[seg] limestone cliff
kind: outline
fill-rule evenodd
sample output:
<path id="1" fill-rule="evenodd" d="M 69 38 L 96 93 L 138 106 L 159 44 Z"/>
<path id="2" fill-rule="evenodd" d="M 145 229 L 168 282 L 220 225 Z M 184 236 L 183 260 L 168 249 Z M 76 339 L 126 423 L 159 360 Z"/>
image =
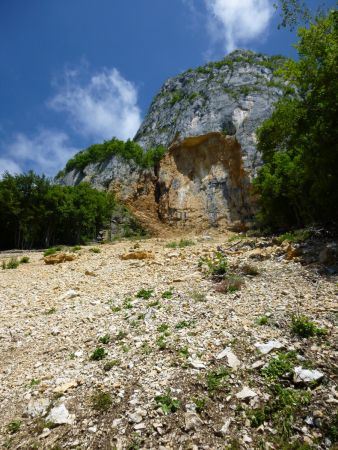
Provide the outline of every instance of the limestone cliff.
<path id="1" fill-rule="evenodd" d="M 88 165 L 80 172 L 73 171 L 66 174 L 60 181 L 65 184 L 76 184 L 81 181 L 88 181 L 98 188 L 112 190 L 147 222 L 158 218 L 169 225 L 180 224 L 192 227 L 221 226 L 250 220 L 253 210 L 250 198 L 250 183 L 262 161 L 256 149 L 256 130 L 261 123 L 271 115 L 274 103 L 283 95 L 283 86 L 274 71 L 284 60 L 280 57 L 271 57 L 246 51 L 235 51 L 222 60 L 188 71 L 167 81 L 154 99 L 144 120 L 134 139 L 146 151 L 161 144 L 169 150 L 155 169 L 143 169 L 132 162 L 114 154 L 104 162 Z"/>

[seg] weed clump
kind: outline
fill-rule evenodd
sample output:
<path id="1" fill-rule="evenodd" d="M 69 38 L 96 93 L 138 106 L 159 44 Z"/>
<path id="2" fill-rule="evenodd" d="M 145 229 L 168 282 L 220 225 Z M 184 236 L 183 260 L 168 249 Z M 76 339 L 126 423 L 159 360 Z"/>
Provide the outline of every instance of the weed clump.
<path id="1" fill-rule="evenodd" d="M 98 391 L 93 394 L 91 398 L 92 406 L 94 409 L 99 411 L 104 412 L 108 411 L 112 404 L 113 403 L 111 394 L 110 393 L 98 390 Z"/>
<path id="2" fill-rule="evenodd" d="M 111 336 L 109 334 L 105 334 L 105 335 L 100 337 L 99 340 L 100 343 L 105 344 L 109 344 L 111 340 Z"/>
<path id="3" fill-rule="evenodd" d="M 190 246 L 195 245 L 195 242 L 191 240 L 183 239 L 182 239 L 178 242 L 171 242 L 166 245 L 167 248 L 174 248 L 172 249 L 180 248 L 184 248 Z"/>
<path id="4" fill-rule="evenodd" d="M 111 360 L 106 362 L 103 367 L 104 371 L 110 371 L 112 368 L 120 365 L 120 361 L 115 359 L 116 360 Z"/>
<path id="5" fill-rule="evenodd" d="M 210 393 L 212 393 L 221 389 L 224 387 L 228 379 L 230 374 L 228 370 L 227 369 L 223 367 L 219 367 L 218 369 L 211 371 L 206 374 L 206 380 L 207 388 Z"/>
<path id="6" fill-rule="evenodd" d="M 146 300 L 150 298 L 153 292 L 153 290 L 150 290 L 142 289 L 138 291 L 136 295 L 137 298 L 141 298 L 146 299 Z"/>
<path id="7" fill-rule="evenodd" d="M 90 358 L 91 360 L 98 361 L 104 359 L 107 355 L 107 354 L 106 350 L 102 347 L 97 347 L 91 355 Z"/>
<path id="8" fill-rule="evenodd" d="M 20 264 L 24 264 L 29 263 L 30 259 L 28 256 L 23 256 L 20 260 L 19 262 Z"/>
<path id="9" fill-rule="evenodd" d="M 20 262 L 16 259 L 18 258 L 12 258 L 6 263 L 4 260 L 2 263 L 2 268 L 3 270 L 8 269 L 15 269 L 19 266 Z"/>
<path id="10" fill-rule="evenodd" d="M 178 399 L 174 399 L 171 395 L 171 392 L 168 390 L 166 394 L 161 396 L 157 396 L 156 395 L 155 400 L 157 404 L 162 410 L 164 414 L 174 413 L 175 412 L 179 409 L 180 405 L 180 401 Z"/>
<path id="11" fill-rule="evenodd" d="M 198 263 L 199 267 L 206 267 L 207 274 L 213 278 L 218 279 L 222 279 L 227 272 L 228 268 L 228 264 L 226 256 L 222 252 L 216 251 L 212 257 L 201 257 Z"/>
<path id="12" fill-rule="evenodd" d="M 62 247 L 60 246 L 56 246 L 58 247 L 52 247 L 45 250 L 43 254 L 45 256 L 50 256 L 56 254 L 57 252 L 62 250 Z"/>
<path id="13" fill-rule="evenodd" d="M 295 351 L 285 353 L 281 352 L 277 354 L 277 356 L 271 359 L 266 367 L 262 369 L 261 373 L 264 377 L 270 381 L 275 381 L 273 380 L 279 379 L 287 375 L 293 370 L 294 366 L 297 361 L 297 357 Z"/>
<path id="14" fill-rule="evenodd" d="M 270 320 L 268 316 L 264 315 L 260 317 L 256 320 L 256 324 L 261 326 L 268 325 Z"/>
<path id="15" fill-rule="evenodd" d="M 303 338 L 306 338 L 316 336 L 324 336 L 327 334 L 327 330 L 324 328 L 317 327 L 317 325 L 313 322 L 306 316 L 293 316 L 292 319 L 291 331 L 293 334 Z"/>
<path id="16" fill-rule="evenodd" d="M 10 434 L 14 434 L 18 432 L 20 430 L 22 422 L 19 420 L 13 420 L 7 425 L 7 429 Z"/>
<path id="17" fill-rule="evenodd" d="M 89 249 L 90 252 L 98 254 L 99 253 L 101 253 L 101 249 L 100 249 L 97 247 L 93 247 Z"/>

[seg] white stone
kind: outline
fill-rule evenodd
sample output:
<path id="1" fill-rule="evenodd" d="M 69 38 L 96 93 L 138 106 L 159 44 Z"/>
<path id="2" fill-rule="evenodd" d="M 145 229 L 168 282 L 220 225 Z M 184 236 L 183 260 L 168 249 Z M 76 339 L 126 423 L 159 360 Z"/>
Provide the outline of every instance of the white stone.
<path id="1" fill-rule="evenodd" d="M 63 300 L 75 298 L 75 297 L 79 296 L 79 293 L 74 290 L 70 290 L 60 296 L 59 299 L 59 300 Z"/>
<path id="2" fill-rule="evenodd" d="M 224 423 L 224 424 L 221 429 L 220 432 L 224 435 L 226 435 L 228 432 L 231 421 L 231 418 L 225 418 Z"/>
<path id="3" fill-rule="evenodd" d="M 32 399 L 28 404 L 27 408 L 27 412 L 29 416 L 33 418 L 35 417 L 44 415 L 47 411 L 49 404 L 49 400 L 47 399 Z"/>
<path id="4" fill-rule="evenodd" d="M 283 347 L 283 344 L 280 342 L 276 340 L 271 340 L 266 343 L 256 343 L 255 346 L 262 354 L 267 354 L 273 350 L 275 349 L 279 349 Z"/>
<path id="5" fill-rule="evenodd" d="M 186 431 L 197 430 L 199 426 L 200 426 L 204 423 L 202 421 L 196 413 L 192 412 L 186 412 L 184 416 L 185 424 L 185 429 Z"/>
<path id="6" fill-rule="evenodd" d="M 252 398 L 257 396 L 257 393 L 249 388 L 248 387 L 244 387 L 241 391 L 236 394 L 236 397 L 239 399 L 246 400 L 244 399 Z"/>
<path id="7" fill-rule="evenodd" d="M 49 421 L 55 424 L 72 424 L 74 421 L 74 416 L 70 414 L 65 405 L 61 403 L 61 405 L 55 407 L 51 409 L 51 410 L 47 417 L 47 421 Z"/>
<path id="8" fill-rule="evenodd" d="M 240 364 L 240 362 L 236 355 L 233 353 L 230 347 L 226 347 L 223 351 L 216 356 L 216 358 L 217 360 L 222 359 L 225 357 L 227 357 L 228 362 L 228 366 L 232 368 L 233 370 L 237 370 L 239 368 Z"/>
<path id="9" fill-rule="evenodd" d="M 297 383 L 302 383 L 300 382 L 309 383 L 314 382 L 319 380 L 324 377 L 323 373 L 317 370 L 314 370 L 304 369 L 300 366 L 298 366 L 294 368 L 294 381 Z"/>
<path id="10" fill-rule="evenodd" d="M 192 367 L 196 369 L 205 369 L 206 367 L 206 365 L 200 361 L 199 360 L 195 360 L 189 359 L 189 361 Z"/>

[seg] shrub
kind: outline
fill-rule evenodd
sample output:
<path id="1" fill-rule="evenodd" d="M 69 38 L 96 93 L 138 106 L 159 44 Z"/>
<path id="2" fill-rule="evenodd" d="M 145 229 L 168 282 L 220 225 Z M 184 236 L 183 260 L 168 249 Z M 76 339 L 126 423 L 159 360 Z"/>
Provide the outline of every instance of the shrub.
<path id="1" fill-rule="evenodd" d="M 212 276 L 214 278 L 218 279 L 222 278 L 226 273 L 228 269 L 228 264 L 226 256 L 222 252 L 216 251 L 212 257 L 201 257 L 199 261 L 199 266 L 201 267 L 206 266 L 208 275 Z"/>
<path id="2" fill-rule="evenodd" d="M 261 372 L 265 378 L 271 381 L 281 378 L 289 373 L 293 370 L 294 366 L 297 361 L 297 357 L 296 353 L 292 351 L 292 352 L 283 353 L 283 352 L 278 353 L 277 356 L 271 359 L 266 367 L 263 368 Z"/>
<path id="3" fill-rule="evenodd" d="M 300 337 L 306 338 L 314 336 L 324 336 L 328 333 L 326 329 L 317 327 L 315 323 L 310 320 L 307 316 L 292 316 L 292 322 L 291 329 L 292 333 Z"/>
<path id="4" fill-rule="evenodd" d="M 30 259 L 28 256 L 24 256 L 20 259 L 19 263 L 20 261 L 20 264 L 24 264 L 29 263 Z"/>
<path id="5" fill-rule="evenodd" d="M 90 359 L 96 361 L 104 359 L 107 355 L 107 354 L 106 350 L 102 347 L 97 347 L 94 351 L 90 357 Z"/>
<path id="6" fill-rule="evenodd" d="M 16 258 L 12 257 L 7 263 L 3 262 L 2 267 L 4 269 L 15 269 L 19 266 L 20 262 Z"/>
<path id="7" fill-rule="evenodd" d="M 100 249 L 97 247 L 93 247 L 89 249 L 90 252 L 98 254 L 99 253 L 101 253 L 101 249 Z"/>

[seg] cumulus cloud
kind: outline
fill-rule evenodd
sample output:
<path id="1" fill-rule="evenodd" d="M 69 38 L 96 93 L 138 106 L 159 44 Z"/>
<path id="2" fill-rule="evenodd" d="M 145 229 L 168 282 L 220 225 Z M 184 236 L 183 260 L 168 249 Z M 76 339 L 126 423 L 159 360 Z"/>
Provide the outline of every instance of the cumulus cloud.
<path id="1" fill-rule="evenodd" d="M 5 158 L 0 158 L 0 178 L 5 172 L 9 172 L 10 174 L 14 174 L 21 173 L 22 171 L 21 167 L 16 163 L 13 160 Z"/>
<path id="2" fill-rule="evenodd" d="M 231 52 L 236 48 L 260 37 L 266 32 L 274 11 L 271 0 L 204 0 L 205 5 L 209 15 L 208 20 L 208 28 L 212 38 L 215 41 L 223 41 L 227 52 Z"/>
<path id="3" fill-rule="evenodd" d="M 56 111 L 66 112 L 69 123 L 74 130 L 81 135 L 99 141 L 112 138 L 114 136 L 124 140 L 134 136 L 141 123 L 141 113 L 137 103 L 137 91 L 134 84 L 122 77 L 116 68 L 111 70 L 105 69 L 99 73 L 92 75 L 87 83 L 82 83 L 80 71 L 74 70 L 66 72 L 65 81 L 59 88 L 57 93 L 47 104 Z"/>
<path id="4" fill-rule="evenodd" d="M 0 174 L 7 170 L 11 173 L 17 173 L 22 172 L 22 168 L 28 168 L 33 169 L 38 172 L 42 172 L 49 176 L 53 176 L 65 165 L 66 161 L 74 155 L 78 150 L 69 143 L 69 138 L 67 134 L 56 130 L 42 129 L 32 136 L 28 136 L 22 133 L 18 133 L 13 136 L 10 143 L 6 145 L 6 158 L 0 160 Z"/>

